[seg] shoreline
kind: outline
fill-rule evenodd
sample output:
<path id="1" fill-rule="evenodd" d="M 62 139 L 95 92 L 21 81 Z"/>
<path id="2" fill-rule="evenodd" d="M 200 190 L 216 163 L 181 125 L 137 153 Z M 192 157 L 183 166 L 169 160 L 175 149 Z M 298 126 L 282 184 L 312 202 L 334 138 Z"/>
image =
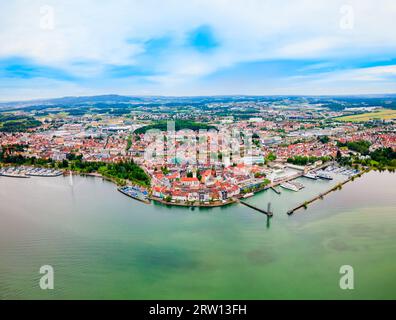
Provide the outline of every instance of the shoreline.
<path id="1" fill-rule="evenodd" d="M 71 173 L 73 175 L 78 175 L 82 177 L 88 177 L 101 178 L 101 179 L 115 184 L 117 191 L 133 199 L 146 204 L 151 204 L 151 201 L 162 204 L 162 205 L 171 206 L 195 208 L 199 207 L 208 208 L 224 207 L 229 205 L 238 204 L 240 200 L 244 198 L 242 194 L 231 198 L 224 202 L 222 201 L 218 201 L 210 203 L 200 203 L 199 201 L 191 202 L 168 202 L 161 198 L 149 195 L 146 200 L 135 198 L 119 189 L 123 186 L 118 182 L 116 178 L 108 177 L 96 172 L 88 173 L 83 173 L 71 170 L 57 169 L 62 172 L 62 176 L 66 176 Z M 296 211 L 302 208 L 307 208 L 308 204 L 312 203 L 319 199 L 323 199 L 324 196 L 339 189 L 345 184 L 364 174 L 373 170 L 372 168 L 368 168 L 340 183 L 328 190 L 306 201 L 287 211 L 287 215 L 291 215 Z M 297 175 L 274 183 L 270 183 L 252 192 L 253 193 L 252 197 L 261 192 L 279 186 L 282 182 L 293 180 L 303 175 L 302 173 L 298 173 Z M 140 186 L 131 182 L 125 184 L 127 185 Z M 331 164 L 326 164 L 319 167 L 321 169 Z M 151 190 L 152 189 L 145 187 L 149 192 L 151 195 Z M 42 168 L 37 166 L 31 166 L 33 167 Z M 14 179 L 19 177 L 10 177 Z"/>
<path id="2" fill-rule="evenodd" d="M 204 202 L 203 204 L 198 202 L 197 203 L 193 202 L 193 203 L 172 202 L 168 202 L 160 198 L 159 198 L 152 196 L 149 199 L 156 202 L 169 206 L 190 207 L 195 207 L 193 208 L 200 207 L 208 208 L 221 207 L 238 203 L 236 199 L 232 198 L 232 199 L 224 203 L 225 202 L 219 201 L 215 202 L 206 204 Z"/>

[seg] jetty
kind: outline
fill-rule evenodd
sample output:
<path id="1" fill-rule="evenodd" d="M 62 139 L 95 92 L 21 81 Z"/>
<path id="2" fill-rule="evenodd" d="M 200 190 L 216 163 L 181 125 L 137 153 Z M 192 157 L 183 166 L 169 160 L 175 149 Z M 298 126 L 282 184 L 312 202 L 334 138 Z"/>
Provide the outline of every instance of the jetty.
<path id="1" fill-rule="evenodd" d="M 340 183 L 339 183 L 330 189 L 325 192 L 321 193 L 317 195 L 311 199 L 300 204 L 293 208 L 288 211 L 287 212 L 288 215 L 291 215 L 296 211 L 302 208 L 304 208 L 306 209 L 309 204 L 319 199 L 323 199 L 324 196 L 330 193 L 339 189 L 345 184 L 351 181 L 356 177 L 360 176 L 362 174 L 360 173 L 350 177 L 346 180 Z"/>
<path id="2" fill-rule="evenodd" d="M 268 217 L 272 217 L 273 216 L 273 212 L 271 210 L 271 203 L 268 203 L 268 205 L 267 210 L 264 210 L 253 205 L 252 205 L 240 200 L 239 202 L 244 205 L 248 207 L 264 214 L 268 216 Z"/>
<path id="3" fill-rule="evenodd" d="M 270 189 L 272 190 L 277 194 L 281 194 L 281 192 L 277 189 L 275 187 L 271 186 Z"/>

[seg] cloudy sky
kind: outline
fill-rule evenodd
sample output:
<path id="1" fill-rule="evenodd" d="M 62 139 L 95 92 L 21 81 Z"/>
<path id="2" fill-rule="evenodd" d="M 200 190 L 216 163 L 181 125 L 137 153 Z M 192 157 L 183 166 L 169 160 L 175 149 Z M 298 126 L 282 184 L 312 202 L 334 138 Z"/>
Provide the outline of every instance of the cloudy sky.
<path id="1" fill-rule="evenodd" d="M 396 93 L 396 1 L 392 0 L 213 0 L 186 1 L 182 0 L 115 0 L 111 1 L 103 0 L 15 0 L 0 2 L 0 101 L 36 98 L 115 93 L 119 94 L 140 95 L 307 94 Z"/>

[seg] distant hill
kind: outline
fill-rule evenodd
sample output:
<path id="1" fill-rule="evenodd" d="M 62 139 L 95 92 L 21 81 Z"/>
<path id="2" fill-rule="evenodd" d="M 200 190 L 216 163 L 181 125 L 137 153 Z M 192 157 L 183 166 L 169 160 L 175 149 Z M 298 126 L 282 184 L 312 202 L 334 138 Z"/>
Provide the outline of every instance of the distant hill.
<path id="1" fill-rule="evenodd" d="M 396 94 L 360 95 L 338 96 L 276 96 L 272 95 L 268 96 L 260 96 L 238 95 L 229 96 L 225 95 L 211 96 L 128 96 L 112 94 L 107 95 L 85 96 L 74 96 L 49 99 L 42 99 L 27 101 L 22 101 L 6 102 L 0 103 L 0 111 L 9 110 L 15 110 L 34 107 L 34 109 L 44 109 L 51 106 L 57 106 L 66 108 L 73 107 L 78 107 L 84 105 L 98 105 L 102 107 L 107 104 L 110 107 L 117 105 L 127 104 L 131 106 L 136 105 L 143 105 L 152 107 L 163 106 L 167 106 L 176 107 L 185 106 L 204 107 L 208 104 L 225 103 L 238 103 L 242 102 L 249 103 L 277 104 L 297 106 L 301 104 L 320 104 L 334 110 L 339 110 L 352 107 L 379 106 L 392 109 L 396 109 Z"/>
<path id="2" fill-rule="evenodd" d="M 125 102 L 123 103 L 139 102 L 143 99 L 139 97 L 133 97 L 110 94 L 109 95 L 87 96 L 75 96 L 65 97 L 50 99 L 44 99 L 25 101 L 20 101 L 8 102 L 0 103 L 0 108 L 8 108 L 12 107 L 17 108 L 22 108 L 31 106 L 36 105 L 48 105 L 46 106 L 55 105 L 77 105 L 83 103 L 96 103 L 100 102 L 105 103 L 116 103 Z"/>
<path id="3" fill-rule="evenodd" d="M 46 99 L 47 103 L 56 104 L 76 104 L 80 103 L 101 102 L 105 102 L 109 103 L 116 102 L 133 102 L 142 101 L 142 98 L 125 96 L 110 94 L 110 95 L 88 96 L 70 97 L 66 97 L 47 100 Z"/>

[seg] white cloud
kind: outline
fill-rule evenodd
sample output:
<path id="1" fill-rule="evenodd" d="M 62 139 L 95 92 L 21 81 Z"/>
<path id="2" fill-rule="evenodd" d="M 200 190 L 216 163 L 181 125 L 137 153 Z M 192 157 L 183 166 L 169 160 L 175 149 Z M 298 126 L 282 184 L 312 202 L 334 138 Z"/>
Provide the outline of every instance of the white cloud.
<path id="1" fill-rule="evenodd" d="M 323 54 L 327 53 L 331 50 L 338 48 L 344 44 L 344 40 L 333 37 L 329 38 L 320 37 L 309 39 L 295 42 L 288 44 L 285 46 L 278 49 L 277 57 L 282 58 L 291 58 L 289 57 L 298 58 L 315 58 L 319 57 Z"/>
<path id="2" fill-rule="evenodd" d="M 181 43 L 189 31 L 201 25 L 211 25 L 220 45 L 211 55 L 193 52 L 178 45 L 166 54 L 156 57 L 152 62 L 158 74 L 147 78 L 163 85 L 168 82 L 177 86 L 241 62 L 271 59 L 330 59 L 357 55 L 396 52 L 396 0 L 348 0 L 354 11 L 354 29 L 340 29 L 341 7 L 346 4 L 345 0 L 326 1 L 308 0 L 292 1 L 232 0 L 168 1 L 154 0 L 136 1 L 72 0 L 16 0 L 0 2 L 0 58 L 19 56 L 30 58 L 39 63 L 61 68 L 81 78 L 100 77 L 105 65 L 137 65 L 140 54 L 144 52 L 143 41 L 171 34 Z M 40 9 L 44 4 L 54 7 L 55 30 L 44 30 L 40 28 Z"/>

